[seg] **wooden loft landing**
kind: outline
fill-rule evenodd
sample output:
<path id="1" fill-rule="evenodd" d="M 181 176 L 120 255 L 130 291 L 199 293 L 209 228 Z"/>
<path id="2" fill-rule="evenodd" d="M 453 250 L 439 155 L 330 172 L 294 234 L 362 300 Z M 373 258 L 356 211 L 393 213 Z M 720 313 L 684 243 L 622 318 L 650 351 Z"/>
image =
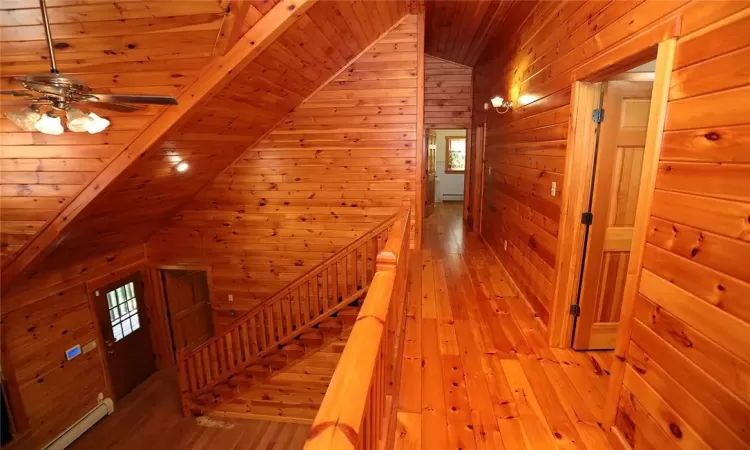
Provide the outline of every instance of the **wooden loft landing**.
<path id="1" fill-rule="evenodd" d="M 398 406 L 397 448 L 446 449 L 540 449 L 571 448 L 604 449 L 611 448 L 599 424 L 609 377 L 610 353 L 583 353 L 549 348 L 534 324 L 534 316 L 524 303 L 514 295 L 503 268 L 478 238 L 463 231 L 460 204 L 442 203 L 425 223 L 424 246 L 421 259 L 414 257 L 400 398 Z"/>
<path id="2" fill-rule="evenodd" d="M 239 420 L 184 417 L 181 410 L 178 390 L 176 386 L 176 373 L 166 369 L 156 374 L 117 404 L 115 413 L 102 421 L 67 448 L 73 450 L 179 449 L 184 450 L 297 450 L 302 448 L 309 429 L 309 425 L 258 420 Z"/>

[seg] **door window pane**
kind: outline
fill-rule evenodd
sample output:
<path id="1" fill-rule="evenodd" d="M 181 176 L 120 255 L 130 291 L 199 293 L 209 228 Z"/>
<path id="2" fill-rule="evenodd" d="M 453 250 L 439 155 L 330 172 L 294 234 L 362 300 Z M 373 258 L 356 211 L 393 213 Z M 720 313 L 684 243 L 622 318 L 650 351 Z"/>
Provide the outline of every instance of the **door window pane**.
<path id="1" fill-rule="evenodd" d="M 138 315 L 137 301 L 135 297 L 134 282 L 130 282 L 107 293 L 107 298 L 112 329 L 115 341 L 119 341 L 133 332 L 139 329 L 140 325 Z"/>

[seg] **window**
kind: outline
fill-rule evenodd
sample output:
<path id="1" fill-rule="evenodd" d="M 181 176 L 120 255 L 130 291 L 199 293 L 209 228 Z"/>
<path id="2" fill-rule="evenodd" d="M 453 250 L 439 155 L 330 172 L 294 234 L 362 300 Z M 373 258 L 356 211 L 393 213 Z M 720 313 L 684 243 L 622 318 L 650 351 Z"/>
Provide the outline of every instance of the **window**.
<path id="1" fill-rule="evenodd" d="M 128 283 L 113 290 L 107 293 L 107 298 L 111 323 L 115 340 L 118 341 L 140 328 L 134 282 L 128 282 Z"/>
<path id="2" fill-rule="evenodd" d="M 462 173 L 465 171 L 466 163 L 466 138 L 459 136 L 448 136 L 446 139 L 446 160 L 445 173 Z"/>

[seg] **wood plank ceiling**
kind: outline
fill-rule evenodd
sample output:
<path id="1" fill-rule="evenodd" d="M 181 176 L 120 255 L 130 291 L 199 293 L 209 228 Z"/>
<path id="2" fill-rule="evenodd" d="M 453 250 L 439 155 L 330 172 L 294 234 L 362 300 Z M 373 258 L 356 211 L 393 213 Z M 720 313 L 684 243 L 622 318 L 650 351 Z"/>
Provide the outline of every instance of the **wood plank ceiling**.
<path id="1" fill-rule="evenodd" d="M 47 0 L 57 62 L 60 70 L 84 81 L 100 92 L 176 95 L 184 86 L 190 84 L 216 51 L 229 0 L 171 1 L 132 1 L 120 3 L 101 0 Z M 0 234 L 0 256 L 4 262 L 21 248 L 49 220 L 128 142 L 160 111 L 159 107 L 149 107 L 131 114 L 94 109 L 96 113 L 112 119 L 112 126 L 105 132 L 93 135 L 68 132 L 59 136 L 21 131 L 1 114 L 0 119 L 0 206 L 2 210 L 2 230 Z M 10 81 L 10 77 L 49 71 L 49 61 L 38 0 L 4 0 L 0 6 L 0 89 L 19 88 L 18 83 Z M 246 12 L 242 25 L 248 28 L 274 4 L 257 0 Z M 4 97 L 0 100 L 11 102 L 14 98 Z"/>
<path id="2" fill-rule="evenodd" d="M 409 11 L 405 2 L 340 2 L 324 1 L 316 4 L 304 14 L 212 100 L 199 106 L 183 124 L 168 132 L 161 142 L 148 150 L 76 216 L 54 244 L 50 262 L 63 261 L 73 254 L 81 257 L 142 242 L 183 204 L 356 55 Z M 210 57 L 216 41 L 225 4 L 217 2 L 150 2 L 123 2 L 118 10 L 102 4 L 88 5 L 94 12 L 84 18 L 98 18 L 91 28 L 104 30 L 109 19 L 132 21 L 121 31 L 128 30 L 131 37 L 100 35 L 105 40 L 137 52 L 139 44 L 153 47 L 153 60 L 143 61 L 121 47 L 111 55 L 102 50 L 102 39 L 74 40 L 75 29 L 85 25 L 69 23 L 66 38 L 82 54 L 103 55 L 93 70 L 97 87 L 106 86 L 132 92 L 153 92 L 173 94 L 197 75 L 197 69 Z M 2 215 L 3 230 L 18 230 L 5 237 L 5 260 L 27 242 L 18 236 L 32 235 L 55 215 L 68 198 L 130 140 L 155 111 L 148 108 L 144 114 L 112 117 L 113 127 L 106 133 L 82 136 L 70 133 L 55 137 L 34 133 L 20 133 L 4 120 L 3 152 L 14 156 L 4 160 L 3 178 L 10 174 L 27 183 L 13 183 L 2 199 L 3 207 L 19 213 L 14 216 Z M 3 15 L 2 43 L 10 48 L 17 42 L 5 37 L 15 28 L 34 26 L 28 13 L 5 9 Z M 50 5 L 59 5 L 55 16 L 72 22 L 84 14 L 76 14 L 78 1 L 50 0 Z M 90 68 L 71 53 L 67 69 L 81 67 L 77 72 L 88 74 L 84 69 Z M 176 175 L 172 166 L 182 158 L 190 163 L 191 171 Z M 77 180 L 75 187 L 53 182 L 55 176 L 64 171 L 66 177 Z M 39 188 L 48 195 L 37 195 L 35 179 L 48 180 L 51 186 Z M 163 17 L 181 8 L 185 8 L 185 17 Z M 120 79 L 132 79 L 127 89 L 121 88 Z M 128 45 L 134 38 L 137 42 L 132 50 Z M 189 70 L 189 76 L 173 76 Z M 160 28 L 163 32 L 144 32 Z M 10 147 L 7 138 L 15 139 Z M 132 30 L 145 30 L 136 35 Z"/>
<path id="3" fill-rule="evenodd" d="M 502 26 L 512 2 L 507 0 L 469 1 L 459 0 L 440 0 L 426 2 L 426 21 L 425 52 L 429 55 L 468 66 L 474 66 L 484 50 Z"/>

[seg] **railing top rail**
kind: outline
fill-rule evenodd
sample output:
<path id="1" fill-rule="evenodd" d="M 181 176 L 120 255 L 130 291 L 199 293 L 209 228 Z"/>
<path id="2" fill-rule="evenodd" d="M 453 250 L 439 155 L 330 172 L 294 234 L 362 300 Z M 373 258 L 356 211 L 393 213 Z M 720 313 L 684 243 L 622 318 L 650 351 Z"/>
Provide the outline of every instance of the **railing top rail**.
<path id="1" fill-rule="evenodd" d="M 389 267 L 391 261 L 398 265 L 403 248 L 408 250 L 409 243 L 404 240 L 409 238 L 410 207 L 406 205 L 400 210 L 383 251 L 377 255 L 378 264 L 386 263 L 386 267 L 378 268 L 370 285 L 366 298 L 355 323 L 315 420 L 304 448 L 308 450 L 351 449 L 356 448 L 363 419 L 366 412 L 366 402 L 373 382 L 374 370 L 383 337 L 386 331 L 386 324 L 397 280 L 399 275 Z"/>
<path id="2" fill-rule="evenodd" d="M 185 356 L 195 354 L 207 347 L 217 340 L 223 335 L 231 332 L 242 324 L 246 318 L 256 314 L 268 305 L 277 301 L 287 295 L 290 291 L 308 281 L 344 257 L 353 250 L 397 222 L 404 212 L 408 207 L 404 206 L 380 224 L 336 252 L 334 253 L 324 261 L 311 269 L 261 303 L 252 308 L 233 321 L 222 333 L 213 337 L 200 345 L 185 353 Z M 388 241 L 390 239 L 391 233 L 389 233 Z"/>

